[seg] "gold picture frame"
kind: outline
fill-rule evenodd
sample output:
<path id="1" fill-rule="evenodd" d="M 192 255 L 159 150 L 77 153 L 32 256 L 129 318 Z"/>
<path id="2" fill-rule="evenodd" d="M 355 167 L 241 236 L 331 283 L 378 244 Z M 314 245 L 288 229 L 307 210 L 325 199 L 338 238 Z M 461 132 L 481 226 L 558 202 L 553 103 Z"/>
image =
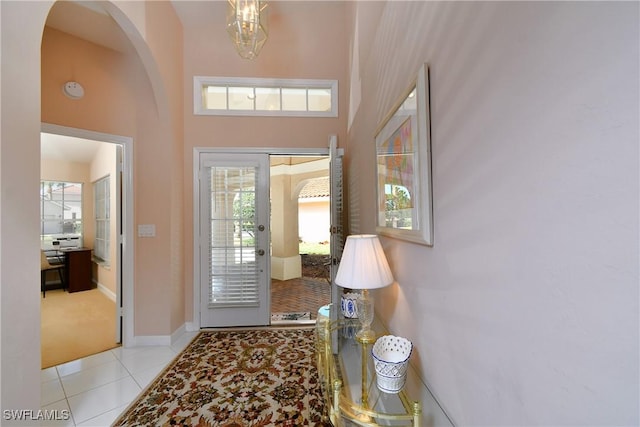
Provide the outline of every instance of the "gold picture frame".
<path id="1" fill-rule="evenodd" d="M 413 84 L 394 107 L 376 133 L 377 214 L 376 229 L 379 234 L 433 247 L 433 217 L 431 155 L 429 71 L 428 64 L 423 64 Z"/>

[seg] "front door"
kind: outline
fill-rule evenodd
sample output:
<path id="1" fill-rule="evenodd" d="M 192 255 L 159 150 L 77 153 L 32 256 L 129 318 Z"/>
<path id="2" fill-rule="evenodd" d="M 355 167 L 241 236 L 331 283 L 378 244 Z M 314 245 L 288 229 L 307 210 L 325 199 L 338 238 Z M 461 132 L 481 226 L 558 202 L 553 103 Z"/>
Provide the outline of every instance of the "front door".
<path id="1" fill-rule="evenodd" d="M 269 199 L 269 158 L 268 154 L 220 153 L 200 153 L 199 179 L 200 225 L 199 229 L 200 283 L 200 327 L 212 327 L 269 325 L 270 320 Z"/>

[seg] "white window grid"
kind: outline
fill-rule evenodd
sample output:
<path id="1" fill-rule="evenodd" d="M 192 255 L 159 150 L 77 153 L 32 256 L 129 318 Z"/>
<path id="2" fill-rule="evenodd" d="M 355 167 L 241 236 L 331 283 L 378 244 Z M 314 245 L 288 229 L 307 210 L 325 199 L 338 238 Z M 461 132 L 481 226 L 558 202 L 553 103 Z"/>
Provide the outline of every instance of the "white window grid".
<path id="1" fill-rule="evenodd" d="M 194 115 L 248 116 L 330 117 L 338 117 L 338 80 L 238 78 L 220 77 L 194 76 Z M 329 108 L 321 111 L 314 107 L 314 99 L 318 98 L 320 91 L 330 97 Z M 220 105 L 214 108 L 207 107 L 206 91 L 219 91 Z M 294 97 L 304 97 L 304 107 L 287 108 Z M 264 99 L 269 96 L 277 96 L 277 105 L 266 106 Z M 243 94 L 246 99 L 239 98 Z"/>
<path id="2" fill-rule="evenodd" d="M 82 238 L 83 232 L 82 207 L 83 185 L 79 182 L 73 182 L 42 180 L 40 184 L 40 203 L 41 219 L 40 223 L 41 231 L 41 242 L 43 246 L 50 245 L 56 236 L 59 237 L 70 236 Z M 75 192 L 69 193 L 68 189 L 80 189 L 79 193 Z"/>
<path id="3" fill-rule="evenodd" d="M 109 265 L 110 261 L 110 177 L 106 176 L 94 182 L 94 204 L 95 226 L 94 257 L 100 260 L 103 265 Z"/>

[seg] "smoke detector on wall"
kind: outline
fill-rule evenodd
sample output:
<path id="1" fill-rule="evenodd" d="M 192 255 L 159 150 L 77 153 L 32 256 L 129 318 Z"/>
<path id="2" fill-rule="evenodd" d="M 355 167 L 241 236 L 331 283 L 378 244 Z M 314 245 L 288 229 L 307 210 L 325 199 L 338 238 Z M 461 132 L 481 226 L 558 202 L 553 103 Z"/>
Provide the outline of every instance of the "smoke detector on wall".
<path id="1" fill-rule="evenodd" d="M 64 84 L 62 88 L 64 94 L 68 97 L 72 99 L 81 99 L 84 95 L 84 90 L 81 84 L 73 81 L 69 81 Z"/>

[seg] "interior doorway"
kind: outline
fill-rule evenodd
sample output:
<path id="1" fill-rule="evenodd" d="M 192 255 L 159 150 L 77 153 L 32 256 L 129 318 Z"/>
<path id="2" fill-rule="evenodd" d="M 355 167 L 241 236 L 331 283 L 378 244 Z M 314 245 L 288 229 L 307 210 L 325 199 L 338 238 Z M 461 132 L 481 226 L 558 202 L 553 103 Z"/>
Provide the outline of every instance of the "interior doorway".
<path id="1" fill-rule="evenodd" d="M 132 292 L 132 250 L 126 244 L 132 234 L 131 153 L 132 138 L 104 134 L 43 123 L 41 137 L 41 179 L 47 186 L 64 190 L 69 182 L 75 183 L 80 192 L 75 203 L 66 203 L 57 199 L 51 192 L 41 192 L 41 250 L 50 257 L 56 258 L 65 265 L 65 284 L 57 293 L 74 298 L 84 304 L 96 304 L 95 311 L 109 309 L 109 316 L 104 318 L 109 325 L 100 344 L 95 339 L 83 347 L 81 339 L 73 343 L 81 357 L 99 352 L 96 346 L 107 345 L 114 347 L 125 342 L 131 333 L 131 320 L 128 314 L 127 294 Z M 67 303 L 48 291 L 43 301 L 48 303 L 47 314 L 56 299 L 61 304 Z M 60 310 L 57 306 L 56 316 L 74 315 L 72 310 Z M 56 215 L 44 208 L 51 205 L 58 206 L 61 213 Z M 43 353 L 45 342 L 51 352 L 51 341 L 46 341 L 45 330 L 47 325 L 43 323 Z M 86 284 L 85 267 L 90 269 L 89 279 L 92 283 Z M 110 308 L 102 302 L 105 298 L 111 301 Z M 84 318 L 74 320 L 78 325 L 82 325 Z M 63 357 L 71 356 L 76 353 L 67 351 Z M 72 337 L 74 331 L 72 327 L 68 331 Z M 85 313 L 94 313 L 90 307 Z M 76 317 L 83 312 L 77 309 Z M 80 252 L 88 257 L 79 257 Z"/>

